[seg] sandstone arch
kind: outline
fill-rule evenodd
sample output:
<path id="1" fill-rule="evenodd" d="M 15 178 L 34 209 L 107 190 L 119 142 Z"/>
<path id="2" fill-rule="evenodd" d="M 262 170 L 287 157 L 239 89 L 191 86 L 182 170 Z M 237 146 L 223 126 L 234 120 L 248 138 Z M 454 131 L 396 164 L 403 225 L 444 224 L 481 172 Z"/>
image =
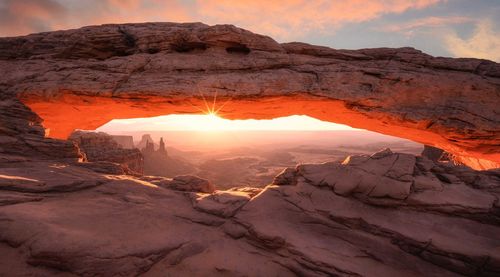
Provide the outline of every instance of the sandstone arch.
<path id="1" fill-rule="evenodd" d="M 409 139 L 438 147 L 458 156 L 467 164 L 477 169 L 497 167 L 500 162 L 499 102 L 500 96 L 500 65 L 487 60 L 469 59 L 435 58 L 412 48 L 340 50 L 300 43 L 279 44 L 270 38 L 228 25 L 209 26 L 199 23 L 182 24 L 168 23 L 144 23 L 94 26 L 73 30 L 35 34 L 23 37 L 0 39 L 0 88 L 4 99 L 19 99 L 42 118 L 44 127 L 50 129 L 48 136 L 64 140 L 74 128 L 93 129 L 115 118 L 127 118 L 163 115 L 174 113 L 200 113 L 198 107 L 203 107 L 203 97 L 211 100 L 216 93 L 220 103 L 228 102 L 221 111 L 224 118 L 270 118 L 294 114 L 304 114 L 320 119 Z M 6 101 L 5 110 L 13 109 Z"/>

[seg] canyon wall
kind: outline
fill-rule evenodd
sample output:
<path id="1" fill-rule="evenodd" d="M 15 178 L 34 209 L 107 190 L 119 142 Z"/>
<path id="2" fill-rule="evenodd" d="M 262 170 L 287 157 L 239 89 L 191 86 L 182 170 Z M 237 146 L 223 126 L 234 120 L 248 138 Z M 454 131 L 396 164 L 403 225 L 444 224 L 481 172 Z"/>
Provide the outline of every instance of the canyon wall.
<path id="1" fill-rule="evenodd" d="M 113 140 L 114 140 L 124 148 L 127 149 L 131 149 L 135 148 L 134 142 L 133 140 L 133 136 L 125 135 L 112 135 Z"/>
<path id="2" fill-rule="evenodd" d="M 123 148 L 120 144 L 116 142 L 112 136 L 102 132 L 94 132 L 76 131 L 70 135 L 69 140 L 75 142 L 85 156 L 85 160 L 91 162 L 99 162 L 101 161 L 118 163 L 128 171 L 131 171 L 135 173 L 142 174 L 144 170 L 144 159 L 139 149 L 134 148 L 130 149 Z"/>

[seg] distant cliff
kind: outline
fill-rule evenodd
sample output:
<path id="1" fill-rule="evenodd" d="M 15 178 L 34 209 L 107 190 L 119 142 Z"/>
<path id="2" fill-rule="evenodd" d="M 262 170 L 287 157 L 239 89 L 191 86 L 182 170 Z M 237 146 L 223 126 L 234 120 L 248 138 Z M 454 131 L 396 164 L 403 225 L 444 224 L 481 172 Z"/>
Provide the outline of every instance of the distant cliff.
<path id="1" fill-rule="evenodd" d="M 91 162 L 104 161 L 118 163 L 127 168 L 137 173 L 143 174 L 144 165 L 142 153 L 137 149 L 126 149 L 122 147 L 122 145 L 115 141 L 115 137 L 102 132 L 91 132 L 77 131 L 72 133 L 69 139 L 75 142 L 86 157 L 86 160 Z"/>
<path id="2" fill-rule="evenodd" d="M 157 146 L 154 142 L 150 134 L 143 134 L 140 141 L 137 143 L 136 148 L 141 149 L 145 148 L 147 146 L 148 142 L 152 144 L 155 149 L 157 148 Z"/>
<path id="3" fill-rule="evenodd" d="M 122 146 L 122 148 L 128 149 L 132 149 L 135 148 L 133 140 L 133 136 L 125 135 L 111 135 L 111 136 L 118 144 Z"/>
<path id="4" fill-rule="evenodd" d="M 164 142 L 162 137 L 160 140 L 158 150 L 155 150 L 155 144 L 153 140 L 149 134 L 144 134 L 142 137 L 141 142 L 139 142 L 138 147 L 142 145 L 141 151 L 144 158 L 144 175 L 153 175 L 170 177 L 182 174 L 191 174 L 196 171 L 195 167 L 189 163 L 178 158 L 174 158 L 169 156 Z"/>

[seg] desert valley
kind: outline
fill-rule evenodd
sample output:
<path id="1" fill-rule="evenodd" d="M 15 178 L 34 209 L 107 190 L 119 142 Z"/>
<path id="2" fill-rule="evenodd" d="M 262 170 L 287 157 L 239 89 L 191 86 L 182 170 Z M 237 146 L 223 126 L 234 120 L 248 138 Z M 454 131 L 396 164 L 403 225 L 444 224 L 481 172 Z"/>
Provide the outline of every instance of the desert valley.
<path id="1" fill-rule="evenodd" d="M 180 175 L 195 175 L 208 180 L 219 189 L 227 189 L 246 186 L 263 187 L 271 183 L 275 176 L 286 168 L 305 163 L 319 163 L 341 161 L 349 155 L 362 154 L 371 154 L 388 147 L 397 152 L 418 155 L 423 151 L 423 146 L 417 143 L 371 132 L 354 130 L 328 131 L 217 131 L 213 132 L 175 131 L 148 131 L 146 135 L 140 131 L 124 132 L 77 131 L 72 136 L 78 144 L 82 140 L 75 138 L 87 137 L 94 142 L 82 147 L 86 153 L 91 152 L 96 154 L 87 155 L 88 161 L 114 161 L 127 165 L 130 169 L 142 174 L 169 177 Z M 126 149 L 137 148 L 126 155 L 121 149 L 115 159 L 112 153 L 104 154 L 114 147 L 98 140 L 107 137 Z M 153 149 L 147 150 L 148 141 Z M 133 155 L 140 151 L 142 155 Z"/>

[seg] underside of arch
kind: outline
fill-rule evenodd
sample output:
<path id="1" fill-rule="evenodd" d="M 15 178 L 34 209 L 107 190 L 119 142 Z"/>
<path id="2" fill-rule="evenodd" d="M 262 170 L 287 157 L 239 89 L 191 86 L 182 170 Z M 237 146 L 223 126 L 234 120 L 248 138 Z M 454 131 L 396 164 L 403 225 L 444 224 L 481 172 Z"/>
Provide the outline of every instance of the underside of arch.
<path id="1" fill-rule="evenodd" d="M 94 129 L 113 119 L 144 117 L 172 114 L 199 113 L 205 105 L 204 101 L 216 101 L 222 117 L 230 119 L 266 119 L 297 114 L 307 115 L 321 120 L 343 124 L 404 138 L 446 150 L 476 169 L 495 168 L 500 164 L 500 142 L 498 100 L 500 96 L 500 65 L 491 61 L 472 59 L 435 58 L 412 48 L 340 50 L 300 43 L 280 44 L 269 38 L 229 25 L 208 26 L 203 24 L 146 23 L 140 24 L 105 25 L 12 38 L 0 38 L 0 88 L 5 98 L 18 98 L 43 119 L 46 135 L 53 138 L 64 139 L 75 129 Z"/>

